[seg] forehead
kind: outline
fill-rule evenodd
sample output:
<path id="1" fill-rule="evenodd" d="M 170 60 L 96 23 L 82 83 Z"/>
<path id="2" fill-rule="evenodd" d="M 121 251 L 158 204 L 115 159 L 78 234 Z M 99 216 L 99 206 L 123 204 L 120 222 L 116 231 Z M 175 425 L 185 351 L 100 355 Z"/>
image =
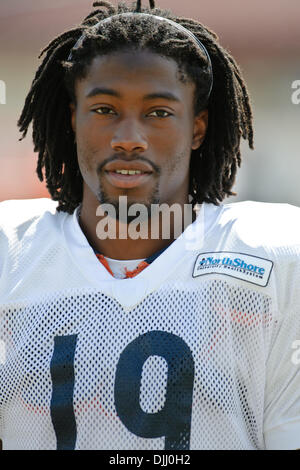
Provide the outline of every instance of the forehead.
<path id="1" fill-rule="evenodd" d="M 191 80 L 180 81 L 182 74 L 176 61 L 172 59 L 147 50 L 134 50 L 129 50 L 118 51 L 95 57 L 88 68 L 87 73 L 84 79 L 78 82 L 77 91 L 81 91 L 87 93 L 94 87 L 101 85 L 111 88 L 126 89 L 150 91 L 162 90 L 179 93 L 186 98 L 184 95 L 193 95 L 195 86 Z"/>

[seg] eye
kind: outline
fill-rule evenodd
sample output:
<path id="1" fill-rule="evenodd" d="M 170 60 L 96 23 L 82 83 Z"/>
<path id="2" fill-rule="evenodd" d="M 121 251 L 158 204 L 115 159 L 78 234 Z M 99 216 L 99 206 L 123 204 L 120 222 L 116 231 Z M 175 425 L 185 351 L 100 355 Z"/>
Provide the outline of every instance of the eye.
<path id="1" fill-rule="evenodd" d="M 99 107 L 93 110 L 93 112 L 94 112 L 101 115 L 107 115 L 113 113 L 111 114 L 115 114 L 113 110 L 111 108 L 104 106 L 100 107 Z"/>
<path id="2" fill-rule="evenodd" d="M 160 109 L 153 111 L 150 113 L 149 112 L 149 116 L 153 115 L 153 113 L 157 113 L 157 116 L 155 117 L 164 118 L 171 116 L 172 116 L 172 114 L 162 109 Z M 162 115 L 163 114 L 165 115 Z"/>

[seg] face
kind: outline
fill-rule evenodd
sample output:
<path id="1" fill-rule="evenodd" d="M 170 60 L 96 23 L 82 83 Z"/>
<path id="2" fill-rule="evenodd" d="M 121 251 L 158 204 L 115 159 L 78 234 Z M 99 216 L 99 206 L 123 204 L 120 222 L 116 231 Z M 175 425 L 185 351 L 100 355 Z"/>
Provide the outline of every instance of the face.
<path id="1" fill-rule="evenodd" d="M 76 82 L 75 89 L 76 105 L 71 103 L 72 125 L 76 138 L 79 167 L 83 178 L 83 204 L 100 203 L 111 203 L 117 208 L 120 196 L 127 196 L 128 204 L 139 203 L 145 204 L 149 208 L 151 204 L 159 204 L 188 203 L 190 150 L 199 148 L 204 138 L 207 125 L 207 111 L 201 112 L 198 116 L 194 116 L 194 101 L 195 85 L 190 80 L 183 84 L 179 79 L 178 64 L 173 60 L 149 51 L 128 50 L 97 57 L 93 59 L 86 77 Z"/>

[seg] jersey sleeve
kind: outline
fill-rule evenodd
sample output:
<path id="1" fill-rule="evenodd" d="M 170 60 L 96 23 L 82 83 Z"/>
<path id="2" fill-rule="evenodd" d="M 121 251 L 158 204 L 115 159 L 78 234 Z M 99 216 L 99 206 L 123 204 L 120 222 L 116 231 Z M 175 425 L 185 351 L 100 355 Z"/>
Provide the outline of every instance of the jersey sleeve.
<path id="1" fill-rule="evenodd" d="M 266 366 L 265 407 L 264 420 L 265 449 L 284 450 L 300 448 L 300 243 L 290 247 L 284 248 L 285 255 L 279 257 L 276 263 L 277 286 L 279 303 L 279 319 L 274 331 L 270 350 L 268 356 Z"/>

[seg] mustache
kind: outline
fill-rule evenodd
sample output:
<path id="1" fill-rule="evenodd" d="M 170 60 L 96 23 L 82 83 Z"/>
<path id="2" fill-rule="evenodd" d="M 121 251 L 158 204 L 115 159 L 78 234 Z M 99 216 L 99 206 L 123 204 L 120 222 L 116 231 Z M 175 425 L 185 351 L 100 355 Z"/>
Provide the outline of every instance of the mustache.
<path id="1" fill-rule="evenodd" d="M 98 165 L 97 170 L 96 170 L 98 175 L 102 172 L 105 165 L 116 160 L 123 160 L 127 162 L 138 160 L 138 161 L 145 162 L 153 168 L 153 171 L 159 175 L 161 174 L 161 168 L 153 162 L 145 157 L 140 155 L 141 154 L 133 154 L 129 155 L 124 153 L 119 153 L 111 156 L 107 158 L 102 162 Z"/>

